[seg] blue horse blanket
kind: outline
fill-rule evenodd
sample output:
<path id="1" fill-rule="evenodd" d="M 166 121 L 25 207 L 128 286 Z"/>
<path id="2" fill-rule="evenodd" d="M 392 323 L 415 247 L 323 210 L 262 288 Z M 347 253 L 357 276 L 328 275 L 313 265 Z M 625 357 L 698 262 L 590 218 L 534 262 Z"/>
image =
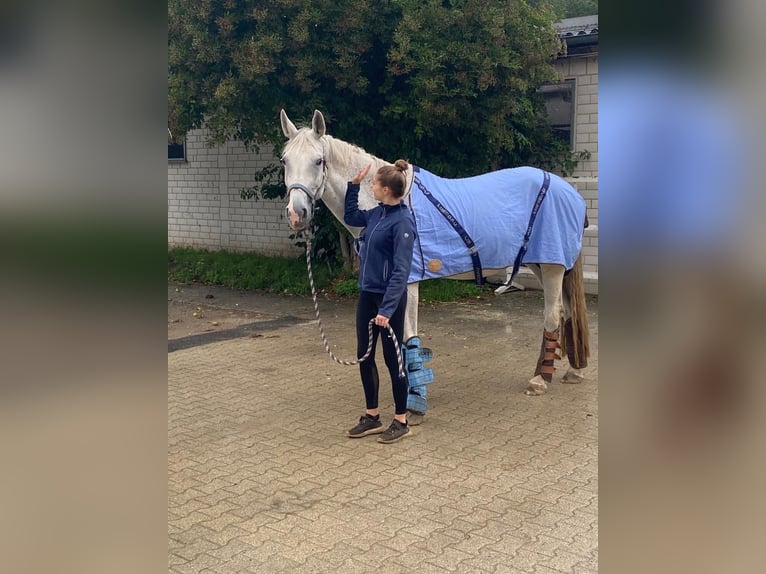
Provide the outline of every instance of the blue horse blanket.
<path id="1" fill-rule="evenodd" d="M 529 166 L 501 170 L 467 178 L 446 179 L 416 167 L 407 202 L 415 215 L 417 236 L 408 283 L 425 279 L 455 275 L 473 270 L 471 255 L 464 241 L 446 218 L 424 194 L 417 185 L 418 181 L 449 211 L 472 239 L 478 250 L 482 269 L 501 269 L 512 265 L 522 245 L 533 208 L 544 180 L 544 171 Z M 554 174 L 550 174 L 550 185 L 537 213 L 522 263 L 545 263 L 562 264 L 567 270 L 572 268 L 581 250 L 586 208 L 584 199 L 568 182 Z"/>

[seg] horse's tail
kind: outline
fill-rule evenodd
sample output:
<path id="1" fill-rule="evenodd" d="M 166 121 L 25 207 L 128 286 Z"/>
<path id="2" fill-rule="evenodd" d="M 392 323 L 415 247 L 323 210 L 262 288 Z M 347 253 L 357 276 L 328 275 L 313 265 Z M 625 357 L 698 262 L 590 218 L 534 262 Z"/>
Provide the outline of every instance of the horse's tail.
<path id="1" fill-rule="evenodd" d="M 582 262 L 583 256 L 581 252 L 573 268 L 564 276 L 563 285 L 564 294 L 570 304 L 571 318 L 565 322 L 565 328 L 562 332 L 562 345 L 567 351 L 570 362 L 574 368 L 581 368 L 587 366 L 587 360 L 590 355 L 589 342 L 589 333 L 584 286 L 583 264 Z"/>

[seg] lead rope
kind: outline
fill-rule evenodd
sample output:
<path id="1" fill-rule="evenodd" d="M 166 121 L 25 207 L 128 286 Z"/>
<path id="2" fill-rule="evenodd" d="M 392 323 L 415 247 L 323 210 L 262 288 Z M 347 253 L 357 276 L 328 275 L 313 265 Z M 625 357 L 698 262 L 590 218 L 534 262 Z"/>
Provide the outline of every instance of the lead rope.
<path id="1" fill-rule="evenodd" d="M 368 325 L 368 346 L 364 355 L 355 361 L 348 361 L 338 358 L 331 350 L 320 319 L 318 303 L 311 263 L 311 240 L 308 236 L 306 239 L 306 258 L 308 274 L 312 295 L 316 318 L 318 323 L 320 334 L 326 351 L 336 363 L 349 366 L 358 364 L 368 359 L 373 349 L 373 327 L 375 319 L 371 319 Z M 399 370 L 399 377 L 404 378 L 405 376 L 401 350 L 397 339 L 392 328 L 388 324 L 387 329 L 392 339 L 396 350 Z"/>

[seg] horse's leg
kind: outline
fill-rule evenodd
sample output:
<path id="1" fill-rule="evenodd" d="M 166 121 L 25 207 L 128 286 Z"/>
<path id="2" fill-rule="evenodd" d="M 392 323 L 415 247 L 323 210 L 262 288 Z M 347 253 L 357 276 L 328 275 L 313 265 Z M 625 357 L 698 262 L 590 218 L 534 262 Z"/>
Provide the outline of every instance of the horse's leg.
<path id="1" fill-rule="evenodd" d="M 417 336 L 418 320 L 419 285 L 418 282 L 407 284 L 407 304 L 404 325 L 404 339 L 405 343 L 411 338 Z"/>
<path id="2" fill-rule="evenodd" d="M 420 340 L 418 336 L 418 318 L 419 282 L 407 284 L 407 305 L 404 328 L 404 349 L 406 360 L 406 367 L 410 384 L 407 406 L 408 410 L 408 424 L 415 425 L 420 424 L 427 409 L 427 384 L 433 381 L 433 370 L 423 368 L 423 363 L 431 358 L 430 351 L 423 349 L 420 345 Z"/>
<path id="3" fill-rule="evenodd" d="M 543 395 L 547 390 L 547 384 L 551 382 L 555 369 L 553 360 L 561 358 L 556 352 L 560 348 L 559 339 L 559 327 L 562 310 L 562 286 L 564 269 L 561 265 L 541 264 L 530 268 L 543 286 L 545 307 L 544 312 L 544 326 L 541 348 L 534 376 L 528 382 L 525 394 L 530 395 Z"/>

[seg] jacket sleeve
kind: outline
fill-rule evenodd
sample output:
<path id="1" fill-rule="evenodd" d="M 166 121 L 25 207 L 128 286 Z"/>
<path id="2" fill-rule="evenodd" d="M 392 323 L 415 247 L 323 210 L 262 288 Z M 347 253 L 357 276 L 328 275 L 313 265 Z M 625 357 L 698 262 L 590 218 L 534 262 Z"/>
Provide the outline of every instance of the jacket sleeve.
<path id="1" fill-rule="evenodd" d="M 410 274 L 415 236 L 414 225 L 409 217 L 404 217 L 393 229 L 393 269 L 382 301 L 378 313 L 389 318 L 393 315 L 407 287 L 407 280 Z"/>
<path id="2" fill-rule="evenodd" d="M 366 227 L 368 219 L 368 211 L 360 210 L 358 204 L 358 196 L 360 188 L 360 184 L 355 184 L 348 182 L 345 199 L 344 208 L 344 222 L 348 225 L 356 227 Z"/>

